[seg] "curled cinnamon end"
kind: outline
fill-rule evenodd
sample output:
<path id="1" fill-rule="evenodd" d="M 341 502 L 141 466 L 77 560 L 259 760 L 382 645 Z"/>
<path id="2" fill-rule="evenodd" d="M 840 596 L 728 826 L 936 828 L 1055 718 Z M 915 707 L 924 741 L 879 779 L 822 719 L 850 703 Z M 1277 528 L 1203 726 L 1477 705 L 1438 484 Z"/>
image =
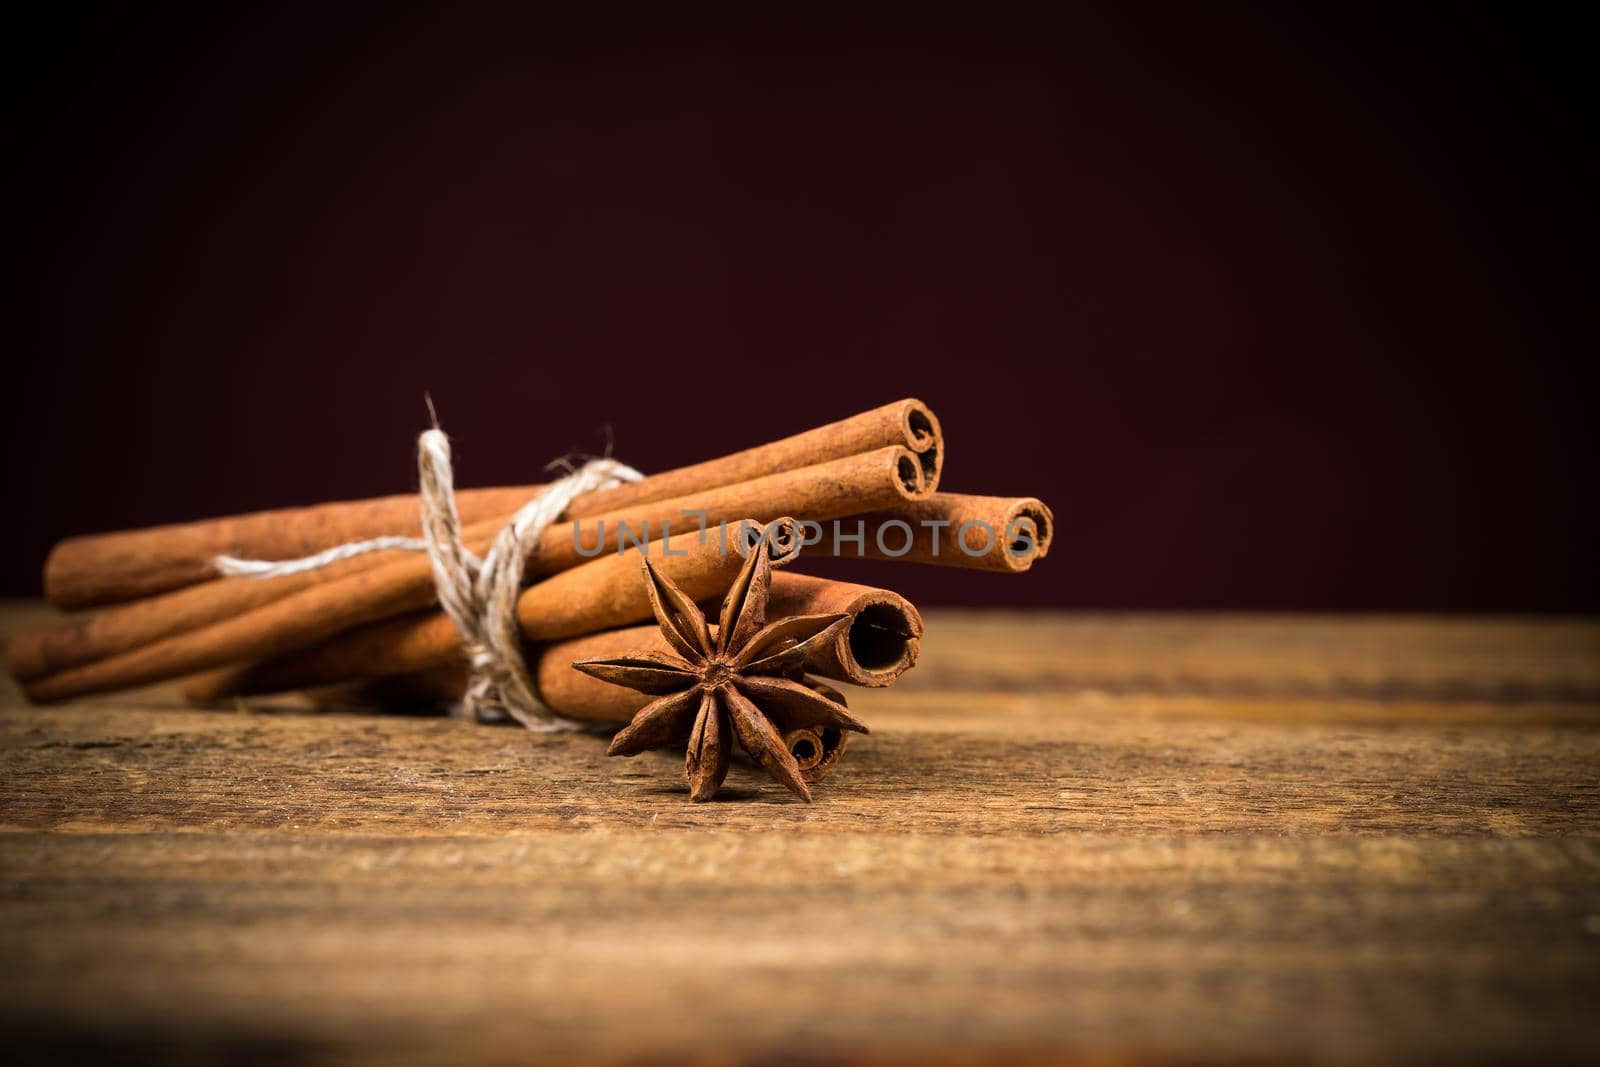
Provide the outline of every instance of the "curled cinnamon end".
<path id="1" fill-rule="evenodd" d="M 817 729 L 804 729 L 792 731 L 784 735 L 785 742 L 800 768 L 801 778 L 808 783 L 815 783 L 826 777 L 838 763 L 848 743 L 849 733 L 833 726 L 824 726 Z"/>
<path id="2" fill-rule="evenodd" d="M 1034 497 L 1000 497 L 939 492 L 862 516 L 866 533 L 861 554 L 871 558 L 922 563 L 1008 573 L 1023 573 L 1047 553 L 1055 530 L 1052 509 Z"/>
<path id="3" fill-rule="evenodd" d="M 923 472 L 919 462 L 913 454 L 908 452 L 896 457 L 896 473 L 900 483 L 909 496 L 917 496 L 924 493 L 926 485 Z"/>
<path id="4" fill-rule="evenodd" d="M 800 766 L 802 779 L 808 783 L 814 783 L 826 777 L 838 763 L 848 743 L 850 732 L 825 724 L 814 728 L 793 730 L 784 735 L 785 744 Z M 847 703 L 844 693 L 815 679 L 806 678 L 803 684 L 842 705 Z"/>
<path id="5" fill-rule="evenodd" d="M 1037 498 L 1020 498 L 1010 502 L 998 517 L 1001 521 L 995 524 L 991 531 L 976 531 L 966 539 L 969 543 L 966 550 L 981 556 L 987 555 L 993 569 L 1022 573 L 1030 569 L 1035 560 L 1047 554 L 1054 527 L 1053 513 Z M 983 541 L 986 537 L 992 542 L 985 554 Z"/>
<path id="6" fill-rule="evenodd" d="M 930 475 L 924 468 L 922 456 L 905 448 L 896 446 L 884 451 L 893 465 L 893 487 L 904 500 L 910 502 L 922 501 L 932 496 L 937 484 L 937 471 Z"/>
<path id="7" fill-rule="evenodd" d="M 916 663 L 923 631 L 922 617 L 907 599 L 891 591 L 786 572 L 774 575 L 768 612 L 773 616 L 844 613 L 853 617 L 850 626 L 808 660 L 807 669 L 812 673 L 866 687 L 882 687 L 891 684 Z"/>
<path id="8" fill-rule="evenodd" d="M 830 675 L 859 685 L 873 687 L 887 686 L 915 664 L 920 647 L 921 621 L 910 604 L 896 594 L 879 591 L 880 595 L 866 598 L 855 613 L 850 626 L 835 643 L 831 667 L 840 672 Z"/>
<path id="9" fill-rule="evenodd" d="M 906 446 L 915 455 L 922 474 L 922 481 L 930 493 L 936 489 L 941 475 L 944 452 L 942 432 L 939 422 L 927 405 L 916 399 L 907 399 L 902 404 L 900 415 Z"/>
<path id="10" fill-rule="evenodd" d="M 1036 498 L 1025 498 L 1018 501 L 1010 517 L 1020 522 L 1026 521 L 1032 524 L 1033 541 L 1032 556 L 1036 558 L 1047 556 L 1054 530 L 1053 514 L 1048 506 Z"/>
<path id="11" fill-rule="evenodd" d="M 784 743 L 803 775 L 821 762 L 824 750 L 822 738 L 818 730 L 804 728 L 789 731 L 783 735 Z"/>
<path id="12" fill-rule="evenodd" d="M 758 544 L 764 545 L 769 560 L 774 567 L 782 566 L 794 560 L 799 554 L 803 546 L 803 533 L 797 520 L 787 515 L 764 525 L 748 520 L 738 523 L 738 536 L 735 540 L 736 547 L 741 558 L 746 558 L 751 550 Z"/>

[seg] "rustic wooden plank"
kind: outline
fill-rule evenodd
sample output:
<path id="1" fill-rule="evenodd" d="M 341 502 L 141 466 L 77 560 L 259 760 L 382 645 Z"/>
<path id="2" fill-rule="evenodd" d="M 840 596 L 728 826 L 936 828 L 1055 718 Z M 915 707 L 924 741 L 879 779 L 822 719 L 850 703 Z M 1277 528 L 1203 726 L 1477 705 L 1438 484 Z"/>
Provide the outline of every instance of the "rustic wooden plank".
<path id="1" fill-rule="evenodd" d="M 1238 715 L 1239 703 L 1190 699 L 1165 708 L 1156 698 L 1053 695 L 975 697 L 862 693 L 855 705 L 878 732 L 853 744 L 839 770 L 818 788 L 821 805 L 795 804 L 756 772 L 734 768 L 725 804 L 685 805 L 680 760 L 665 752 L 625 761 L 605 759 L 603 739 L 589 735 L 540 735 L 446 719 L 283 712 L 250 715 L 98 706 L 9 712 L 0 718 L 0 742 L 6 751 L 1 828 L 74 830 L 158 829 L 493 833 L 559 827 L 738 829 L 757 832 L 805 826 L 851 831 L 869 824 L 925 833 L 1325 833 L 1329 832 L 1549 834 L 1600 833 L 1600 780 L 1587 770 L 1600 765 L 1600 731 L 1586 729 L 1449 728 L 1431 721 L 1326 724 Z"/>
<path id="2" fill-rule="evenodd" d="M 714 1062 L 835 1056 L 908 1062 L 1081 1057 L 1128 1062 L 1286 1057 L 1342 1062 L 1466 1056 L 1585 1056 L 1600 1046 L 1592 1009 L 1600 994 L 1600 705 L 1590 699 L 1600 625 L 1557 622 L 931 615 L 924 664 L 895 690 L 851 694 L 873 727 L 808 806 L 740 767 L 716 804 L 688 805 L 674 759 L 605 760 L 599 736 L 541 736 L 449 720 L 258 706 L 247 714 L 184 710 L 167 689 L 47 710 L 0 704 L 0 1027 L 59 1052 L 119 1047 L 208 1058 L 246 1054 L 387 1061 L 616 1060 L 708 1053 Z"/>
<path id="3" fill-rule="evenodd" d="M 1441 702 L 1578 702 L 1600 705 L 1600 624 L 1584 619 L 1194 614 L 1019 614 L 943 611 L 929 628 L 923 664 L 901 684 L 907 689 L 1052 690 L 1180 693 L 1272 697 L 1347 696 L 1386 700 L 1413 698 Z"/>
<path id="4" fill-rule="evenodd" d="M 402 1050 L 559 1058 L 576 1048 L 617 1054 L 733 1043 L 745 1057 L 930 1048 L 1117 1049 L 1144 1057 L 1275 1054 L 1337 1060 L 1479 1051 L 1578 1051 L 1592 1034 L 1595 935 L 1583 926 L 1597 906 L 1595 843 L 1554 840 L 1214 837 L 929 838 L 896 834 L 748 834 L 675 830 L 608 840 L 568 832 L 421 838 L 211 834 L 0 836 L 6 879 L 7 1010 L 44 1018 L 65 1005 L 107 1033 L 155 1032 L 181 1018 L 186 1032 L 295 1035 L 306 1046 L 387 1054 Z"/>

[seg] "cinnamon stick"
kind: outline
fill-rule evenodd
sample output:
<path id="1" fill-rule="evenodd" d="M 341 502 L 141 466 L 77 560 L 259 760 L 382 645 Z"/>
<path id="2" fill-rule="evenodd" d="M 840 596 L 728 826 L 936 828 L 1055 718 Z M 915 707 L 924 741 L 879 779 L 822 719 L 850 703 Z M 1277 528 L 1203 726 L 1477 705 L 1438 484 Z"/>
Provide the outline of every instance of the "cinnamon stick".
<path id="1" fill-rule="evenodd" d="M 923 627 L 921 617 L 910 603 L 890 592 L 784 571 L 772 575 L 772 595 L 768 603 L 769 619 L 856 610 L 850 627 L 836 645 L 805 662 L 808 673 L 875 687 L 891 684 L 916 662 Z M 674 654 L 656 625 L 646 625 L 581 636 L 541 648 L 531 665 L 540 699 L 553 711 L 572 718 L 627 721 L 652 697 L 632 690 L 603 682 L 570 668 L 578 659 L 613 658 L 637 651 Z"/>
<path id="2" fill-rule="evenodd" d="M 128 601 L 219 578 L 212 562 L 219 555 L 278 560 L 300 558 L 346 542 L 393 535 L 420 536 L 418 496 L 412 493 L 377 498 L 280 509 L 137 530 L 75 536 L 56 543 L 47 559 L 43 577 L 45 597 L 58 608 L 72 610 Z M 514 486 L 463 490 L 457 493 L 457 510 L 464 525 L 510 514 L 529 499 L 540 486 Z"/>
<path id="3" fill-rule="evenodd" d="M 70 609 L 124 601 L 215 578 L 211 560 L 221 554 L 264 559 L 298 558 L 349 541 L 396 534 L 415 534 L 419 528 L 415 496 L 392 497 L 271 511 L 139 530 L 74 537 L 57 544 L 45 565 L 45 595 L 55 606 Z M 943 445 L 939 422 L 922 402 L 906 398 L 800 434 L 575 499 L 568 516 L 594 515 L 673 498 L 894 445 L 912 452 L 926 486 L 935 487 L 942 469 Z M 537 486 L 462 491 L 457 503 L 464 524 L 511 514 L 537 490 Z"/>
<path id="4" fill-rule="evenodd" d="M 131 651 L 22 683 L 24 691 L 33 701 L 50 702 L 91 693 L 143 685 L 236 662 L 261 659 L 303 647 L 354 626 L 420 609 L 434 601 L 431 565 L 425 555 L 417 555 L 307 588 L 251 611 Z M 529 564 L 529 575 L 547 575 L 583 562 L 583 551 L 609 528 L 617 539 L 623 526 L 637 534 L 670 522 L 685 523 L 685 511 L 693 511 L 711 525 L 745 519 L 766 523 L 788 513 L 799 519 L 824 520 L 925 495 L 928 491 L 917 455 L 897 445 L 759 478 L 686 497 L 668 499 L 548 528 Z M 481 553 L 487 542 L 467 545 Z"/>
<path id="5" fill-rule="evenodd" d="M 853 617 L 849 628 L 806 663 L 808 672 L 866 687 L 887 687 L 916 663 L 924 630 L 922 616 L 907 599 L 889 590 L 786 571 L 773 575 L 768 611 L 774 617 L 844 613 Z"/>
<path id="6" fill-rule="evenodd" d="M 1037 498 L 986 496 L 938 491 L 921 500 L 902 502 L 888 509 L 861 516 L 865 526 L 859 553 L 867 558 L 907 561 L 1007 573 L 1022 573 L 1047 554 L 1054 531 L 1053 512 Z M 848 519 L 842 525 L 851 533 L 856 529 Z"/>

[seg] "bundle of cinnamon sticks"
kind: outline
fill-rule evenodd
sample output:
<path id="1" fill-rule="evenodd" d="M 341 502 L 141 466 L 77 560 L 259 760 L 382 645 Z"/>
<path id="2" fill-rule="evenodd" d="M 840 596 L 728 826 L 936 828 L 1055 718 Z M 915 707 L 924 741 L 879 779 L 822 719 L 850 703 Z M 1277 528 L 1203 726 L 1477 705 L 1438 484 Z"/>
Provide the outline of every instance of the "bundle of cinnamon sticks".
<path id="1" fill-rule="evenodd" d="M 1047 553 L 1054 522 L 1049 509 L 1037 499 L 938 492 L 945 446 L 939 422 L 925 404 L 909 398 L 769 443 L 577 497 L 531 553 L 515 615 L 541 702 L 560 715 L 579 720 L 626 722 L 647 699 L 572 670 L 572 662 L 650 645 L 652 611 L 640 573 L 641 554 L 693 599 L 718 600 L 744 562 L 727 544 L 728 529 L 767 530 L 767 539 L 741 546 L 783 565 L 809 551 L 831 551 L 827 535 L 836 534 L 846 554 L 1019 573 Z M 439 606 L 428 556 L 398 549 L 359 555 L 317 569 L 267 578 L 221 576 L 214 561 L 220 556 L 273 560 L 298 558 L 353 541 L 418 534 L 418 498 L 404 495 L 269 511 L 161 527 L 71 538 L 55 546 L 43 571 L 46 597 L 60 609 L 98 609 L 13 638 L 6 649 L 7 668 L 31 700 L 44 703 L 182 678 L 187 696 L 197 702 L 360 683 L 373 692 L 447 693 L 464 678 L 462 640 Z M 809 674 L 862 686 L 887 686 L 915 663 L 924 624 L 914 606 L 890 590 L 808 576 L 790 568 L 773 575 L 769 616 L 848 613 L 851 625 L 805 662 Z M 456 496 L 466 548 L 479 553 L 539 485 L 463 490 Z M 799 731 L 786 741 L 810 778 L 827 774 L 844 742 Z"/>

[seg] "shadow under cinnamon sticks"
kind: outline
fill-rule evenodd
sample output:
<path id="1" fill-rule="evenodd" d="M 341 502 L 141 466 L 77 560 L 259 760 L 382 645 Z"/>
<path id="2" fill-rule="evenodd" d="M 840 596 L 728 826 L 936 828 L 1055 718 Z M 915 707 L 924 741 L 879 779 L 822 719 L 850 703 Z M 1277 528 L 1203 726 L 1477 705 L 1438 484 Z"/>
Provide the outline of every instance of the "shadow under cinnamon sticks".
<path id="1" fill-rule="evenodd" d="M 457 706 L 468 682 L 465 664 L 458 662 L 413 673 L 350 681 L 306 690 L 298 694 L 317 708 L 392 714 L 441 715 Z M 783 742 L 797 762 L 802 779 L 810 784 L 823 780 L 837 766 L 848 745 L 852 733 L 827 724 L 819 727 L 801 726 L 783 729 Z M 578 701 L 568 703 L 573 718 L 593 723 L 601 733 L 626 725 L 626 720 L 591 717 L 604 711 L 598 706 L 586 708 Z M 805 677 L 802 683 L 841 705 L 849 706 L 845 693 L 815 678 Z M 735 749 L 734 760 L 754 769 L 759 766 L 741 749 Z M 495 720 L 498 725 L 515 726 L 515 720 L 508 716 Z M 552 653 L 557 657 L 567 654 L 564 650 Z"/>

